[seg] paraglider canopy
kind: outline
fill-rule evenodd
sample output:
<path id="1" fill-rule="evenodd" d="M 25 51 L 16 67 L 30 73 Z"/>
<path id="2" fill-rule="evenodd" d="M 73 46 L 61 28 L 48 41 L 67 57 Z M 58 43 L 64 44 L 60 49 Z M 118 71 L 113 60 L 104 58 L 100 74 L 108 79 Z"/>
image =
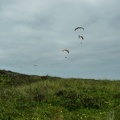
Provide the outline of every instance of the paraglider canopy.
<path id="1" fill-rule="evenodd" d="M 66 51 L 67 52 L 69 53 L 69 50 L 67 49 L 63 49 L 62 52 Z"/>
<path id="2" fill-rule="evenodd" d="M 82 38 L 80 39 L 84 40 L 84 37 L 80 35 L 78 35 L 78 38 Z"/>
<path id="3" fill-rule="evenodd" d="M 76 31 L 78 29 L 83 29 L 84 31 L 84 28 L 82 27 L 77 27 L 73 30 Z"/>

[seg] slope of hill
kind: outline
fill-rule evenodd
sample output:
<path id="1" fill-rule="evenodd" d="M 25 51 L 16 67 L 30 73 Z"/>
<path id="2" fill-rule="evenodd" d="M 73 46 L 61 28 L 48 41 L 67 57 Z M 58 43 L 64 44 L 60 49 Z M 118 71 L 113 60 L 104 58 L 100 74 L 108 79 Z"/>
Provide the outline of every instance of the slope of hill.
<path id="1" fill-rule="evenodd" d="M 119 120 L 120 118 L 120 81 L 104 80 L 83 79 L 71 78 L 66 78 L 52 77 L 47 75 L 45 76 L 27 75 L 5 70 L 0 70 L 0 120 L 55 120 Z"/>
<path id="2" fill-rule="evenodd" d="M 4 70 L 0 70 L 0 76 L 1 80 L 0 78 L 0 83 L 6 85 L 15 85 L 16 86 L 17 85 L 28 84 L 42 80 L 51 79 L 55 79 L 59 78 L 60 80 L 60 77 L 52 77 L 47 75 L 45 76 L 31 75 L 23 74 L 11 71 Z"/>

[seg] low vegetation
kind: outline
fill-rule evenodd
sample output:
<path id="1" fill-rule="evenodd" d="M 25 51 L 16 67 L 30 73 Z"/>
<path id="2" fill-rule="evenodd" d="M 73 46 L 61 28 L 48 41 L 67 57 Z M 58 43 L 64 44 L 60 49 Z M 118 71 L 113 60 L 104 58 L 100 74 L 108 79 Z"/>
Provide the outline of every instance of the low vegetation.
<path id="1" fill-rule="evenodd" d="M 44 76 L 26 75 L 13 72 L 12 71 L 0 70 L 0 120 L 120 120 L 120 81 L 118 80 L 104 80 L 84 79 L 66 78 L 52 77 L 48 75 Z"/>

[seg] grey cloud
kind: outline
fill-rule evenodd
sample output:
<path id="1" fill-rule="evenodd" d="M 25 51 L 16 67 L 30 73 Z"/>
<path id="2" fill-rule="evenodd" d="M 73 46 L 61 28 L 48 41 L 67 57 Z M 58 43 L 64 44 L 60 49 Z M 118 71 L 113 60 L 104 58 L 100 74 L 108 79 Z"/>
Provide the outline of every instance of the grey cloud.
<path id="1" fill-rule="evenodd" d="M 116 79 L 120 78 L 118 72 L 120 67 L 119 66 L 120 55 L 119 54 L 120 50 L 119 45 L 120 45 L 119 36 L 120 21 L 119 2 L 118 0 L 113 0 L 109 1 L 99 0 L 96 3 L 95 0 L 90 1 L 86 0 L 85 1 L 75 0 L 65 0 L 60 1 L 50 0 L 52 1 L 26 0 L 27 1 L 22 0 L 14 1 L 11 2 L 7 1 L 0 1 L 0 10 L 0 27 L 0 57 L 1 65 L 3 69 L 9 69 L 20 72 L 31 74 L 47 74 L 66 77 L 71 77 L 104 78 L 109 78 Z M 67 55 L 67 59 L 65 59 L 65 55 L 61 51 L 65 48 L 70 49 L 70 54 Z M 86 29 L 83 31 L 79 30 L 75 32 L 74 28 L 78 26 L 82 26 Z M 85 39 L 81 45 L 81 41 L 82 40 L 78 39 L 78 34 L 82 34 Z M 38 64 L 38 67 L 34 68 L 34 64 Z"/>

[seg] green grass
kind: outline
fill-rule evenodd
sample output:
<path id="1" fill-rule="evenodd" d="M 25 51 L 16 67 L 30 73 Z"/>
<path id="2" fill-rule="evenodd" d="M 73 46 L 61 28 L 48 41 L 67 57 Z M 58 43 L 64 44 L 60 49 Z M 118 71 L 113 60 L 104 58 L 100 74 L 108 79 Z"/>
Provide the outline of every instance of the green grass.
<path id="1" fill-rule="evenodd" d="M 0 70 L 0 120 L 120 120 L 120 81 L 118 80 L 114 81 L 110 80 L 102 80 L 69 78 L 63 78 L 47 76 L 33 76 L 16 73 L 10 71 Z"/>

